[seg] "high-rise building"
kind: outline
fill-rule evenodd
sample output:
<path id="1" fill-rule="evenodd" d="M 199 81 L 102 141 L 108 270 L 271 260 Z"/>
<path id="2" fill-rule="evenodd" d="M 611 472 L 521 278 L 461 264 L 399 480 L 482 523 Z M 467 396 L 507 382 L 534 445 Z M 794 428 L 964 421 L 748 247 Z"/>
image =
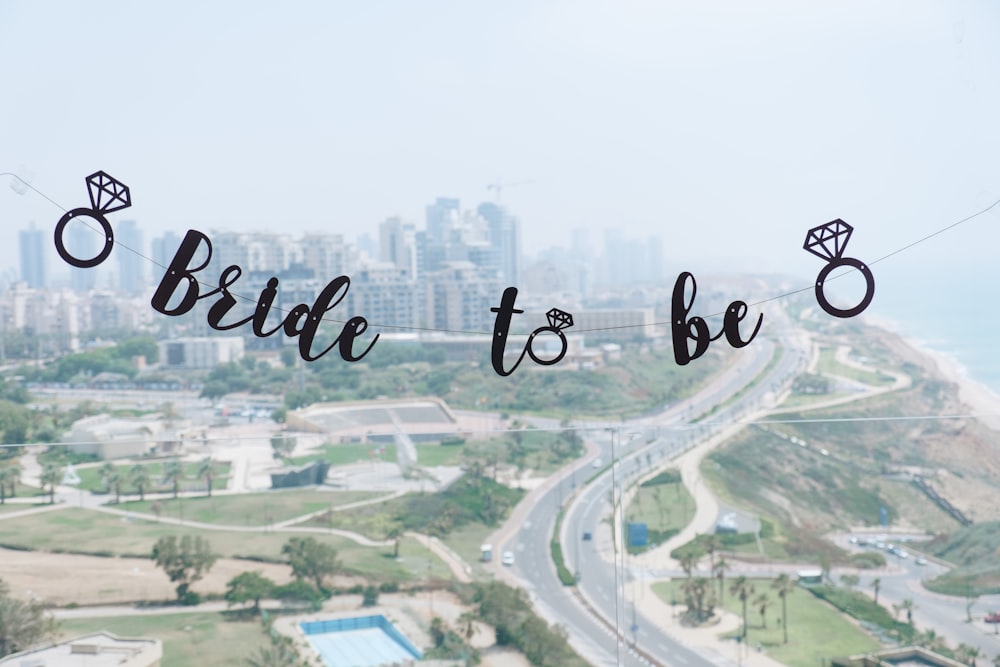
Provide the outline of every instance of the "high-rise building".
<path id="1" fill-rule="evenodd" d="M 444 243 L 448 241 L 451 228 L 455 225 L 459 217 L 460 204 L 459 199 L 439 197 L 434 203 L 426 207 L 426 229 L 429 243 Z"/>
<path id="2" fill-rule="evenodd" d="M 133 295 L 141 293 L 147 286 L 147 281 L 145 277 L 147 261 L 142 231 L 134 220 L 123 220 L 117 226 L 115 230 L 116 245 L 121 246 L 115 250 L 118 258 L 119 273 L 118 278 L 120 291 L 126 294 Z"/>
<path id="3" fill-rule="evenodd" d="M 380 237 L 379 247 L 380 261 L 392 263 L 396 268 L 404 270 L 411 278 L 417 275 L 417 254 L 416 231 L 413 223 L 404 221 L 397 217 L 391 217 L 382 222 L 379 227 Z"/>
<path id="4" fill-rule="evenodd" d="M 516 285 L 520 282 L 521 260 L 521 241 L 519 220 L 508 213 L 502 206 L 491 202 L 485 202 L 478 207 L 478 214 L 486 220 L 489 245 L 498 250 L 501 272 L 501 278 L 509 285 Z"/>
<path id="5" fill-rule="evenodd" d="M 98 251 L 98 242 L 102 237 L 100 233 L 80 223 L 72 223 L 66 226 L 66 234 L 71 254 L 76 257 L 83 258 L 95 257 Z M 96 282 L 96 271 L 86 268 L 70 267 L 70 282 L 71 288 L 74 292 L 85 293 L 93 289 Z"/>
<path id="6" fill-rule="evenodd" d="M 172 231 L 168 231 L 162 236 L 153 239 L 152 244 L 152 254 L 154 277 L 158 281 L 166 269 L 172 261 L 175 254 L 181 243 L 182 239 Z"/>
<path id="7" fill-rule="evenodd" d="M 45 261 L 45 248 L 46 236 L 43 230 L 35 229 L 33 222 L 28 229 L 19 231 L 19 241 L 21 278 L 29 288 L 42 289 L 47 286 L 47 279 Z"/>

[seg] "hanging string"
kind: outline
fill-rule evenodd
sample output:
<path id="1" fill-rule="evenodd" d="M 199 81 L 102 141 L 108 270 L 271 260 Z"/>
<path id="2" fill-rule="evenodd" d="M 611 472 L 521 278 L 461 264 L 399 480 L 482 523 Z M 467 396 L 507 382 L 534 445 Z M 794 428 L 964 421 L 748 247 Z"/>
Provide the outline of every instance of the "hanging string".
<path id="1" fill-rule="evenodd" d="M 961 225 L 971 221 L 989 212 L 1000 205 L 1000 198 L 986 207 L 968 216 L 930 233 L 888 253 L 869 263 L 870 267 Z M 370 323 L 368 328 L 380 328 L 407 331 L 492 336 L 492 332 L 455 329 L 448 329 L 377 323 Z M 572 333 L 585 333 L 624 330 L 652 327 L 670 326 L 672 322 L 666 321 L 659 322 L 580 329 L 574 329 Z M 0 172 L 0 176 L 10 176 L 64 212 L 68 210 L 20 176 L 11 172 Z M 748 307 L 754 307 L 793 296 L 814 289 L 812 285 L 748 303 Z M 115 244 L 158 267 L 165 272 L 168 268 L 137 250 L 120 243 L 116 239 Z M 830 276 L 827 282 L 841 278 L 851 273 L 851 268 Z M 255 304 L 256 299 L 230 291 L 234 297 Z M 347 324 L 344 320 L 322 317 L 320 321 L 338 324 Z M 103 231 L 96 228 L 85 220 L 81 220 L 89 229 L 103 236 Z M 713 318 L 723 316 L 726 311 L 720 311 L 705 316 Z M 195 279 L 202 286 L 214 290 L 214 286 Z M 290 311 L 274 306 L 273 310 L 286 314 Z"/>

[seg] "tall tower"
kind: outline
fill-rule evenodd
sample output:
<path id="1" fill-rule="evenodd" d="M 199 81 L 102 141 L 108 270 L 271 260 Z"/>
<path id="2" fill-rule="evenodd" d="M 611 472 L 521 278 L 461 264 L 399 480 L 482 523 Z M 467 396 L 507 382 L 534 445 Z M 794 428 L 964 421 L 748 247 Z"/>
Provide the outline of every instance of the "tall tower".
<path id="1" fill-rule="evenodd" d="M 416 231 L 413 223 L 404 221 L 397 217 L 387 219 L 380 224 L 379 259 L 384 262 L 389 262 L 398 268 L 406 271 L 411 279 L 416 275 L 417 261 Z"/>
<path id="2" fill-rule="evenodd" d="M 172 261 L 175 254 L 181 243 L 182 239 L 173 232 L 169 231 L 162 236 L 153 239 L 152 244 L 152 259 L 154 263 L 153 267 L 154 279 L 158 282 Z"/>
<path id="3" fill-rule="evenodd" d="M 517 285 L 520 281 L 521 257 L 521 241 L 519 220 L 508 213 L 502 206 L 491 202 L 485 202 L 478 207 L 478 214 L 487 221 L 488 237 L 489 243 L 499 252 L 500 258 L 501 277 L 507 285 Z"/>
<path id="4" fill-rule="evenodd" d="M 77 257 L 86 258 L 95 257 L 98 251 L 97 244 L 98 240 L 102 238 L 101 234 L 80 223 L 67 225 L 67 235 L 72 248 L 72 254 Z M 85 293 L 93 289 L 96 281 L 96 272 L 86 268 L 70 267 L 70 274 L 71 289 L 76 292 Z"/>
<path id="5" fill-rule="evenodd" d="M 19 231 L 19 241 L 21 278 L 30 288 L 43 289 L 47 286 L 44 245 L 46 233 L 39 229 L 35 229 L 33 222 L 28 229 Z"/>
<path id="6" fill-rule="evenodd" d="M 115 231 L 116 243 L 125 246 L 116 250 L 119 266 L 119 288 L 121 292 L 131 295 L 139 294 L 146 288 L 145 269 L 147 261 L 142 232 L 134 220 L 124 220 L 119 223 Z"/>
<path id="7" fill-rule="evenodd" d="M 426 207 L 426 229 L 429 243 L 443 243 L 447 242 L 450 230 L 458 219 L 460 206 L 459 200 L 455 198 L 448 198 L 438 197 L 434 203 Z"/>

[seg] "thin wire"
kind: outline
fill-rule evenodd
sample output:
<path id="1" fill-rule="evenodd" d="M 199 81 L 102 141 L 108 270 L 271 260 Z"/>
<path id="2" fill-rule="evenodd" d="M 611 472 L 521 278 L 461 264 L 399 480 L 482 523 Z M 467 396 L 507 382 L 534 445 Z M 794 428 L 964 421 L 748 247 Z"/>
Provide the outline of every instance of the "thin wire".
<path id="1" fill-rule="evenodd" d="M 806 419 L 760 419 L 744 421 L 737 420 L 727 421 L 710 421 L 669 425 L 651 426 L 647 428 L 680 432 L 698 430 L 704 427 L 725 426 L 737 424 L 744 425 L 815 423 L 878 422 L 885 421 L 931 421 L 980 419 L 991 417 L 1000 417 L 1000 412 L 980 413 L 939 415 L 921 415 L 917 416 L 903 415 L 875 417 L 818 418 Z M 575 426 L 538 429 L 503 428 L 487 429 L 472 432 L 492 435 L 514 433 L 545 433 L 568 432 L 589 433 L 608 432 L 609 426 Z M 247 435 L 230 435 L 210 437 L 203 439 L 199 436 L 192 436 L 180 439 L 194 444 L 205 443 L 259 441 L 259 436 Z M 29 446 L 60 446 L 71 447 L 102 444 L 107 441 L 82 441 L 50 443 L 28 442 L 0 444 L 0 448 L 11 448 Z M 178 438 L 115 440 L 122 444 L 145 443 L 159 444 L 178 441 Z M 367 436 L 389 436 L 397 434 L 395 430 L 366 431 Z M 346 444 L 380 444 L 384 443 L 359 443 Z"/>
<path id="2" fill-rule="evenodd" d="M 990 205 L 964 218 L 931 233 L 868 263 L 869 266 L 876 264 L 989 212 L 1000 204 L 999 198 Z M 492 336 L 492 332 L 436 328 L 376 323 L 369 323 L 369 328 L 380 328 L 413 331 Z M 583 329 L 575 329 L 572 333 L 583 333 L 631 329 L 672 325 L 668 320 L 646 324 L 624 325 Z M 748 307 L 755 307 L 763 304 L 782 299 L 811 290 L 812 285 L 748 303 Z M 18 175 L 10 172 L 0 172 L 0 176 L 12 176 L 65 213 L 66 209 Z M 164 270 L 169 268 L 151 258 L 115 240 L 116 244 Z M 826 282 L 838 279 L 852 272 L 851 268 L 829 277 Z M 320 321 L 339 324 L 347 324 L 344 320 L 322 317 Z M 233 292 L 229 292 L 233 296 L 251 303 L 256 299 Z M 708 319 L 725 315 L 724 310 L 704 316 Z M 86 226 L 103 236 L 103 232 L 83 221 Z M 274 306 L 275 311 L 287 314 L 291 311 Z M 194 278 L 199 285 L 211 288 L 211 285 Z"/>

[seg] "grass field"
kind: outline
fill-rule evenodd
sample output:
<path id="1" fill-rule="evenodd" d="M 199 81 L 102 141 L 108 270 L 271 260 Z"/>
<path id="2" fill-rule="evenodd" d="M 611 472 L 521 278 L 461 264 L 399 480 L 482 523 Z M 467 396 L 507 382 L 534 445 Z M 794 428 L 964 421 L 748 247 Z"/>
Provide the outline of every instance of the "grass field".
<path id="1" fill-rule="evenodd" d="M 395 445 L 382 445 L 384 451 L 381 456 L 373 456 L 373 452 L 381 446 L 370 444 L 354 444 L 350 443 L 340 444 L 327 443 L 321 446 L 319 450 L 311 454 L 291 459 L 293 465 L 300 465 L 319 460 L 324 460 L 335 466 L 378 460 L 396 462 L 396 450 Z"/>
<path id="2" fill-rule="evenodd" d="M 771 603 L 766 612 L 766 629 L 762 624 L 762 620 L 757 608 L 749 603 L 747 617 L 747 644 L 751 647 L 761 644 L 768 655 L 791 667 L 815 667 L 832 656 L 851 655 L 879 650 L 880 644 L 830 606 L 802 589 L 795 589 L 786 597 L 788 624 L 788 643 L 784 644 L 781 623 L 781 600 L 770 587 L 770 580 L 753 580 L 757 592 L 751 599 L 762 593 L 766 593 Z M 653 589 L 661 599 L 670 604 L 672 596 L 683 601 L 679 581 L 654 583 Z M 742 615 L 742 604 L 726 589 L 723 608 L 738 615 Z"/>
<path id="3" fill-rule="evenodd" d="M 92 492 L 103 493 L 107 491 L 105 484 L 101 476 L 101 465 L 75 468 L 82 482 L 77 487 Z M 145 489 L 146 493 L 163 492 L 172 491 L 172 484 L 163 480 L 164 461 L 140 464 L 147 468 L 151 482 L 150 486 Z M 179 488 L 183 491 L 204 491 L 206 487 L 205 481 L 197 477 L 199 462 L 186 462 L 182 464 L 184 476 L 179 483 Z M 220 489 L 226 486 L 226 480 L 230 473 L 230 464 L 226 462 L 216 462 L 216 476 L 213 482 L 213 488 Z M 123 497 L 128 494 L 135 494 L 135 490 L 129 478 L 129 472 L 134 464 L 116 465 L 123 479 L 121 489 Z"/>
<path id="4" fill-rule="evenodd" d="M 231 615 L 220 613 L 192 613 L 186 614 L 138 615 L 104 618 L 64 620 L 60 624 L 64 639 L 102 630 L 111 632 L 121 637 L 154 637 L 163 641 L 162 667 L 186 667 L 190 665 L 209 665 L 221 667 L 246 665 L 246 659 L 260 647 L 270 644 L 258 619 L 238 620 Z"/>
<path id="5" fill-rule="evenodd" d="M 893 383 L 894 379 L 889 375 L 876 371 L 868 371 L 843 364 L 836 360 L 836 350 L 832 348 L 821 348 L 817 369 L 821 373 L 839 376 L 874 386 L 885 386 Z"/>
<path id="6" fill-rule="evenodd" d="M 221 496 L 169 499 L 125 502 L 117 506 L 118 509 L 153 515 L 154 502 L 159 508 L 160 516 L 213 524 L 244 526 L 264 526 L 323 510 L 387 494 L 375 492 L 313 490 L 293 490 Z"/>
<path id="7" fill-rule="evenodd" d="M 644 487 L 640 487 L 626 509 L 626 521 L 647 524 L 652 540 L 653 530 L 668 537 L 688 524 L 694 516 L 696 507 L 693 498 L 681 482 Z M 643 549 L 630 547 L 630 552 L 634 549 Z"/>
<path id="8" fill-rule="evenodd" d="M 262 558 L 277 561 L 283 560 L 280 548 L 294 535 L 309 535 L 336 548 L 345 569 L 363 576 L 384 580 L 404 581 L 421 579 L 427 572 L 427 560 L 431 553 L 416 543 L 405 539 L 401 545 L 401 559 L 392 559 L 385 555 L 391 553 L 391 547 L 365 547 L 345 538 L 317 533 L 298 533 L 294 532 L 206 530 L 136 518 L 130 520 L 126 517 L 77 508 L 68 509 L 3 520 L 3 535 L 0 539 L 4 546 L 57 552 L 148 557 L 156 540 L 167 535 L 187 535 L 200 536 L 210 541 L 213 552 L 221 556 Z"/>

